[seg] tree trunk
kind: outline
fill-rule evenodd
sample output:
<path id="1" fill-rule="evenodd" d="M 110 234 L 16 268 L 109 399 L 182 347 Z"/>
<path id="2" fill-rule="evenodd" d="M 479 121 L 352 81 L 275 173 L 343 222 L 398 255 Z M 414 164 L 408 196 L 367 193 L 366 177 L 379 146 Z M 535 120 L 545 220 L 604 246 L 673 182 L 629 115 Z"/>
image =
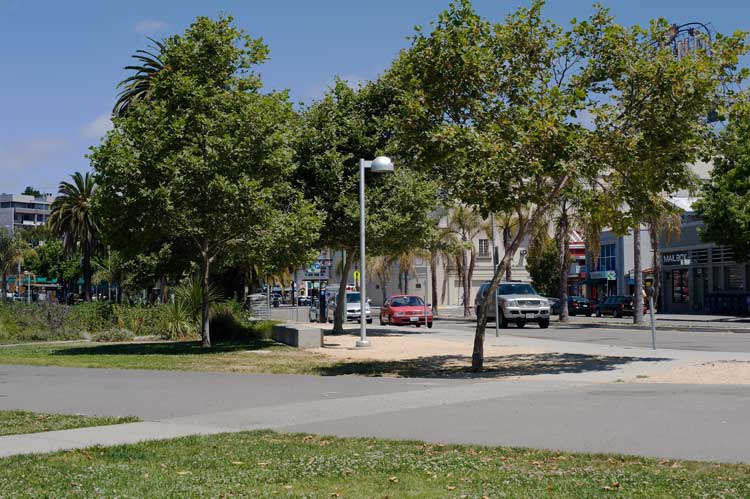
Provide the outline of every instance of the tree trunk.
<path id="1" fill-rule="evenodd" d="M 430 264 L 431 280 L 432 286 L 431 293 L 432 309 L 434 315 L 438 315 L 438 298 L 437 283 L 438 283 L 436 267 L 437 263 L 437 257 L 435 254 L 431 254 Z"/>
<path id="2" fill-rule="evenodd" d="M 84 301 L 91 301 L 91 281 L 92 277 L 91 260 L 91 250 L 88 248 L 84 248 L 83 253 L 83 266 L 84 290 Z"/>
<path id="3" fill-rule="evenodd" d="M 162 304 L 166 304 L 168 300 L 167 297 L 167 280 L 166 275 L 162 274 L 160 277 L 160 301 Z"/>
<path id="4" fill-rule="evenodd" d="M 341 276 L 339 289 L 337 294 L 336 307 L 334 317 L 333 333 L 344 333 L 344 326 L 346 310 L 346 286 L 349 274 L 353 266 L 355 255 L 355 251 L 344 251 L 344 265 Z"/>
<path id="5" fill-rule="evenodd" d="M 642 295 L 643 283 L 641 257 L 641 238 L 640 223 L 637 223 L 634 229 L 634 262 L 635 286 L 633 298 L 634 310 L 634 315 L 633 324 L 644 324 L 644 304 Z"/>
<path id="6" fill-rule="evenodd" d="M 559 318 L 560 322 L 569 322 L 568 299 L 568 278 L 570 263 L 570 245 L 569 222 L 567 210 L 567 206 L 563 203 L 558 230 L 558 237 L 560 261 L 559 272 L 559 283 L 560 313 Z"/>
<path id="7" fill-rule="evenodd" d="M 379 278 L 381 286 L 382 299 L 382 303 L 385 303 L 386 300 L 388 295 L 387 290 L 387 280 L 384 275 L 380 275 Z"/>
<path id="8" fill-rule="evenodd" d="M 506 253 L 510 250 L 510 246 L 512 242 L 511 239 L 511 232 L 510 227 L 503 227 L 503 241 L 504 253 Z M 505 281 L 512 281 L 512 259 L 511 263 L 507 265 L 505 273 Z"/>
<path id="9" fill-rule="evenodd" d="M 463 302 L 463 313 L 464 317 L 471 317 L 471 309 L 469 296 L 470 296 L 470 280 L 469 272 L 466 255 L 467 250 L 463 249 L 462 252 L 462 266 Z"/>
<path id="10" fill-rule="evenodd" d="M 481 301 L 475 334 L 472 357 L 472 372 L 480 372 L 483 370 L 483 349 L 487 319 L 487 306 L 491 300 L 488 299 Z M 514 255 L 520 245 L 520 243 L 526 232 L 526 225 L 519 222 L 518 231 L 510 246 L 504 255 L 493 275 L 490 285 L 485 296 L 492 296 L 496 291 L 498 286 L 512 261 Z"/>
<path id="11" fill-rule="evenodd" d="M 204 246 L 202 268 L 202 290 L 201 325 L 202 348 L 211 348 L 210 332 L 209 305 L 209 288 L 210 264 L 211 260 L 208 254 L 208 249 Z"/>
<path id="12" fill-rule="evenodd" d="M 409 269 L 405 270 L 403 274 L 404 280 L 404 293 L 407 294 L 409 293 L 409 275 L 408 270 Z"/>

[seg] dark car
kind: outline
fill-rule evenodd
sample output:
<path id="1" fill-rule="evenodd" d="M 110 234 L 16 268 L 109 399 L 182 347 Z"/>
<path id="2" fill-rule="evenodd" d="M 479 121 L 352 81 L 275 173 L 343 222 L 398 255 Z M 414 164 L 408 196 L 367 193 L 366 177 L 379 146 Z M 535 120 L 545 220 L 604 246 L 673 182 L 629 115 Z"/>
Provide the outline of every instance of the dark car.
<path id="1" fill-rule="evenodd" d="M 604 315 L 611 315 L 614 317 L 622 317 L 627 315 L 631 316 L 634 315 L 633 298 L 629 296 L 609 296 L 602 302 L 597 305 L 596 312 L 597 317 L 600 317 Z"/>
<path id="2" fill-rule="evenodd" d="M 553 315 L 560 315 L 561 311 L 561 302 L 559 298 L 553 298 L 547 297 L 548 302 L 549 300 L 550 306 L 550 314 Z"/>
<path id="3" fill-rule="evenodd" d="M 570 316 L 583 315 L 590 317 L 594 313 L 596 306 L 595 302 L 584 297 L 576 296 L 568 296 L 568 312 Z"/>

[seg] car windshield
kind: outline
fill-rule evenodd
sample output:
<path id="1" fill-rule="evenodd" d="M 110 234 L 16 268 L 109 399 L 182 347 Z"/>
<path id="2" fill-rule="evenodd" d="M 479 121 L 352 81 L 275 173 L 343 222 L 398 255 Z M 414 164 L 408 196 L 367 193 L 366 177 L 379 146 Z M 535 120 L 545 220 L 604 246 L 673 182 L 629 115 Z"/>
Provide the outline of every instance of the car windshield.
<path id="1" fill-rule="evenodd" d="M 524 294 L 535 295 L 537 294 L 533 287 L 529 284 L 525 283 L 510 283 L 506 284 L 500 284 L 498 288 L 498 295 Z"/>
<path id="2" fill-rule="evenodd" d="M 356 292 L 358 293 L 347 293 L 346 296 L 346 302 L 349 303 L 358 303 L 361 301 L 360 297 L 360 293 Z"/>
<path id="3" fill-rule="evenodd" d="M 419 306 L 424 306 L 424 301 L 420 297 L 414 296 L 403 296 L 393 298 L 391 302 L 391 306 L 396 307 Z"/>

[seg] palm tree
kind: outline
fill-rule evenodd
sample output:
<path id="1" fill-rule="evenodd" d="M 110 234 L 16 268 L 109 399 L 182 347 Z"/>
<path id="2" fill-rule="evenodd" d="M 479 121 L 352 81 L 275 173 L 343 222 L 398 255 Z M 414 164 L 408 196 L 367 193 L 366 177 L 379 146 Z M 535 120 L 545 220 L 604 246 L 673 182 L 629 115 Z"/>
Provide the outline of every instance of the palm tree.
<path id="1" fill-rule="evenodd" d="M 14 236 L 9 230 L 4 227 L 0 229 L 0 273 L 2 277 L 2 300 L 7 301 L 7 275 L 12 272 L 16 266 L 22 259 L 27 246 L 25 242 L 19 238 Z"/>
<path id="2" fill-rule="evenodd" d="M 473 242 L 476 237 L 482 233 L 489 233 L 490 227 L 480 215 L 469 207 L 463 206 L 458 206 L 452 210 L 448 223 L 448 230 L 459 236 L 465 248 L 461 252 L 461 256 L 457 263 L 462 281 L 464 316 L 467 317 L 471 316 L 471 305 L 470 301 L 471 283 L 476 261 L 476 249 Z M 467 250 L 470 257 L 467 263 Z"/>
<path id="3" fill-rule="evenodd" d="M 668 243 L 678 239 L 681 233 L 682 225 L 682 218 L 680 214 L 670 209 L 665 209 L 651 216 L 647 220 L 652 252 L 652 264 L 654 300 L 655 309 L 659 310 L 661 306 L 660 298 L 661 296 L 661 273 L 662 269 L 661 260 L 661 236 Z"/>
<path id="4" fill-rule="evenodd" d="M 153 80 L 165 67 L 161 59 L 161 55 L 164 50 L 164 44 L 151 38 L 148 39 L 153 43 L 150 47 L 153 52 L 145 50 L 138 50 L 131 57 L 139 61 L 139 65 L 129 65 L 123 69 L 136 71 L 136 73 L 122 81 L 116 87 L 121 90 L 118 95 L 118 99 L 113 109 L 113 114 L 118 117 L 125 116 L 136 102 L 146 100 L 151 96 L 151 84 Z"/>
<path id="5" fill-rule="evenodd" d="M 390 258 L 386 256 L 367 257 L 367 271 L 369 275 L 374 275 L 380 285 L 382 296 L 382 301 L 383 303 L 388 299 L 387 285 L 391 277 L 391 266 L 392 262 Z"/>
<path id="6" fill-rule="evenodd" d="M 96 247 L 98 239 L 98 226 L 92 208 L 92 203 L 96 185 L 93 176 L 88 172 L 84 175 L 77 171 L 72 177 L 73 183 L 63 181 L 59 185 L 58 196 L 53 203 L 49 221 L 50 228 L 57 234 L 63 237 L 63 244 L 67 252 L 71 253 L 79 249 L 83 256 L 82 267 L 84 279 L 84 299 L 88 301 L 90 297 L 92 272 L 91 265 L 91 257 Z"/>

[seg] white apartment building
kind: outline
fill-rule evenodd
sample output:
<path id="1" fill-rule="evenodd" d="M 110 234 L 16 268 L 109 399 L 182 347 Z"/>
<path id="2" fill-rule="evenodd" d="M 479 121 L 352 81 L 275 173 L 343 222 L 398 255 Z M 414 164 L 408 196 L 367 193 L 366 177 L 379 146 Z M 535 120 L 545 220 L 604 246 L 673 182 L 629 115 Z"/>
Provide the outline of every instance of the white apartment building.
<path id="1" fill-rule="evenodd" d="M 49 217 L 54 196 L 48 194 L 37 197 L 30 195 L 0 194 L 0 227 L 4 227 L 13 232 L 18 228 L 31 227 L 42 225 L 46 223 Z"/>

